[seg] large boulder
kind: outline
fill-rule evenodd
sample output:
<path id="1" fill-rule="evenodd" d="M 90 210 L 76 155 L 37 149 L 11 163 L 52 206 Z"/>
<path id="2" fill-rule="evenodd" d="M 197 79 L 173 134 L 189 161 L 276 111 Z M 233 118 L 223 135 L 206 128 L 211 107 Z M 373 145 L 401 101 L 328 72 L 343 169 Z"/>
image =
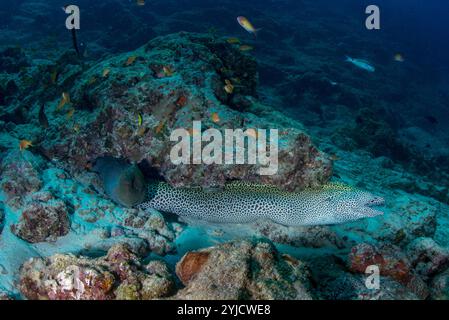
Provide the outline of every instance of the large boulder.
<path id="1" fill-rule="evenodd" d="M 289 299 L 308 300 L 312 298 L 309 288 L 309 272 L 303 263 L 289 256 L 279 254 L 272 244 L 267 242 L 258 242 L 236 241 L 195 252 L 188 252 L 177 265 L 176 270 L 178 276 L 186 287 L 178 292 L 176 299 L 192 299 L 196 300 L 219 299 Z"/>
<path id="2" fill-rule="evenodd" d="M 68 210 L 64 202 L 60 200 L 52 199 L 45 202 L 37 201 L 33 201 L 26 205 L 17 224 L 12 226 L 12 232 L 22 239 L 32 243 L 36 243 L 50 241 L 54 241 L 59 237 L 67 235 L 69 233 L 71 224 Z"/>

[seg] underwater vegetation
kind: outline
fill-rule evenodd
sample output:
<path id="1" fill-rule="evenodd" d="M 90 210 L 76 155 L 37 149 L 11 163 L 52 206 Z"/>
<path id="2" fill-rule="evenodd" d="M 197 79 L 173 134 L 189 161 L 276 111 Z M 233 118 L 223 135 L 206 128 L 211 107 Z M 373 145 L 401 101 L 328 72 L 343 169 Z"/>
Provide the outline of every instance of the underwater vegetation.
<path id="1" fill-rule="evenodd" d="M 226 1 L 192 0 L 118 1 L 77 1 L 82 15 L 80 30 L 65 30 L 63 1 L 22 0 L 0 5 L 0 299 L 81 300 L 223 299 L 335 299 L 339 300 L 428 299 L 449 299 L 449 103 L 447 71 L 449 49 L 429 29 L 421 34 L 416 28 L 413 37 L 404 33 L 394 5 L 385 5 L 386 14 L 382 32 L 363 29 L 364 2 L 343 1 L 337 6 L 324 0 L 280 1 Z M 260 144 L 258 129 L 278 129 L 277 174 L 259 175 L 262 164 L 176 164 L 171 161 L 172 131 L 183 127 L 193 140 L 208 130 L 240 129 Z M 368 287 L 366 271 L 375 266 L 379 271 L 379 288 Z M 411 23 L 417 18 L 410 10 L 402 17 Z M 195 132 L 194 121 L 202 124 L 201 132 Z M 436 25 L 440 16 L 433 15 Z"/>

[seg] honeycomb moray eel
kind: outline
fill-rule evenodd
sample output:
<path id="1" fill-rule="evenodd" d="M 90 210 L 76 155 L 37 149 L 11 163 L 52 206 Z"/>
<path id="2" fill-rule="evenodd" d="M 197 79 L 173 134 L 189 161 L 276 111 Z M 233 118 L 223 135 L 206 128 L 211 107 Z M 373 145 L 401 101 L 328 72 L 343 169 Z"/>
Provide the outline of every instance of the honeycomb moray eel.
<path id="1" fill-rule="evenodd" d="M 227 185 L 223 191 L 215 192 L 206 192 L 199 188 L 187 189 L 176 189 L 164 182 L 150 183 L 147 201 L 138 206 L 143 209 L 153 208 L 157 210 L 172 213 L 183 217 L 215 223 L 250 223 L 260 220 L 270 220 L 276 223 L 288 226 L 322 225 L 339 224 L 369 217 L 374 217 L 384 213 L 372 208 L 384 204 L 384 199 L 373 195 L 367 192 L 341 184 L 331 183 L 316 189 L 308 189 L 301 192 L 293 193 L 282 191 L 275 187 L 237 182 Z"/>

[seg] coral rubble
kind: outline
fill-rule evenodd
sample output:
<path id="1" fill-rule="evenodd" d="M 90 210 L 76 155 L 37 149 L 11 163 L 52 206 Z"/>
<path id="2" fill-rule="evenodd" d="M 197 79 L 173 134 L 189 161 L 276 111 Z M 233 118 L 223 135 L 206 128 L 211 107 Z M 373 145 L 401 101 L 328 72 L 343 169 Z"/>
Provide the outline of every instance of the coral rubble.
<path id="1" fill-rule="evenodd" d="M 160 261 L 152 261 L 146 264 L 126 245 L 118 245 L 111 248 L 106 256 L 96 259 L 91 259 L 69 255 L 56 255 L 49 258 L 34 258 L 24 264 L 21 270 L 20 279 L 20 292 L 29 299 L 74 300 L 110 300 L 114 299 L 125 300 L 147 300 L 165 297 L 171 293 L 174 287 L 174 282 L 166 265 Z"/>

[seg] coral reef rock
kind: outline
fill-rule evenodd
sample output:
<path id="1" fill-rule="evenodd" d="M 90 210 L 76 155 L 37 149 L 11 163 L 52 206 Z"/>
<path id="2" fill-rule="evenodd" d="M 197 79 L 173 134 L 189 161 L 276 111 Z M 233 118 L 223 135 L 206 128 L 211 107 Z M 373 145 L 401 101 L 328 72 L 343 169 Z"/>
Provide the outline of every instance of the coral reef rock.
<path id="1" fill-rule="evenodd" d="M 412 264 L 417 273 L 424 277 L 430 277 L 444 270 L 449 267 L 449 250 L 438 245 L 433 239 L 429 238 L 417 238 L 407 247 L 407 251 Z"/>
<path id="2" fill-rule="evenodd" d="M 199 251 L 187 253 L 177 265 L 176 270 L 178 276 L 186 287 L 178 292 L 175 298 L 179 299 L 294 299 L 305 300 L 312 299 L 309 289 L 309 272 L 303 263 L 287 255 L 280 255 L 271 243 L 261 242 L 235 241 Z"/>
<path id="3" fill-rule="evenodd" d="M 76 300 L 147 300 L 165 297 L 171 294 L 174 287 L 174 283 L 167 266 L 161 261 L 151 261 L 145 265 L 137 255 L 132 252 L 130 247 L 126 245 L 116 245 L 109 250 L 106 256 L 95 259 L 58 254 L 49 258 L 34 258 L 25 263 L 21 269 L 19 290 L 27 299 Z"/>
<path id="4" fill-rule="evenodd" d="M 20 151 L 12 151 L 3 158 L 0 167 L 1 178 L 0 181 L 0 189 L 6 194 L 6 202 L 13 207 L 18 208 L 23 202 L 24 197 L 35 192 L 39 191 L 43 184 L 41 177 L 40 177 L 38 165 L 34 163 L 36 159 L 31 153 L 25 152 L 21 153 Z"/>
<path id="5" fill-rule="evenodd" d="M 57 200 L 51 200 L 47 202 L 33 201 L 27 205 L 23 211 L 19 221 L 17 224 L 12 226 L 12 232 L 19 237 L 31 243 L 35 243 L 49 241 L 54 241 L 59 237 L 67 235 L 70 230 L 70 220 L 68 210 L 64 202 Z"/>
<path id="6" fill-rule="evenodd" d="M 290 190 L 296 190 L 311 186 L 319 186 L 328 180 L 332 174 L 332 163 L 313 144 L 300 123 L 290 119 L 273 108 L 261 104 L 257 99 L 256 89 L 258 76 L 256 60 L 226 42 L 207 35 L 179 33 L 157 38 L 135 51 L 110 57 L 79 73 L 58 88 L 47 107 L 51 128 L 41 135 L 41 148 L 48 158 L 61 160 L 70 171 L 81 171 L 92 162 L 101 157 L 110 156 L 136 163 L 147 161 L 171 184 L 178 187 L 187 186 L 220 187 L 228 181 L 238 179 L 271 184 Z M 170 135 L 176 129 L 192 130 L 193 121 L 202 121 L 203 128 L 214 128 L 223 132 L 227 129 L 279 129 L 279 169 L 277 174 L 264 176 L 258 173 L 262 165 L 174 165 L 170 160 L 170 150 L 174 143 L 170 142 Z M 61 93 L 65 90 L 71 96 L 70 103 L 61 104 Z M 234 83 L 233 93 L 228 93 L 224 88 L 229 81 Z M 65 116 L 70 111 L 70 120 Z M 68 74 L 61 74 L 62 79 Z"/>
<path id="7" fill-rule="evenodd" d="M 408 256 L 402 252 L 400 248 L 393 245 L 387 244 L 378 247 L 364 243 L 356 246 L 352 249 L 349 255 L 349 268 L 351 272 L 358 273 L 365 273 L 368 267 L 374 265 L 379 267 L 380 274 L 399 283 L 408 290 L 420 299 L 427 299 L 429 292 L 427 285 L 421 277 L 416 273 Z"/>
<path id="8" fill-rule="evenodd" d="M 446 271 L 438 275 L 432 280 L 430 288 L 431 292 L 431 295 L 432 299 L 437 300 L 449 300 L 449 270 L 446 270 Z"/>
<path id="9" fill-rule="evenodd" d="M 8 292 L 0 288 L 0 301 L 3 301 L 14 300 L 11 294 Z"/>

